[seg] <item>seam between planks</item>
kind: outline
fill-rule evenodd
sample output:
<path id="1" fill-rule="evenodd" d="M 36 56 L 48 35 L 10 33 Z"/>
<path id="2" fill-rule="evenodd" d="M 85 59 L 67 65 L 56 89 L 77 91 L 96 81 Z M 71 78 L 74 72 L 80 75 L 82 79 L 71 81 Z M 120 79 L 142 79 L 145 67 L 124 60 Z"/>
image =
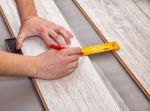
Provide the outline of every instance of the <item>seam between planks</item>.
<path id="1" fill-rule="evenodd" d="M 116 59 L 120 62 L 123 67 L 128 73 L 130 77 L 131 77 L 141 90 L 145 96 L 146 96 L 149 101 L 150 99 L 150 95 L 139 81 L 134 75 L 134 74 L 128 67 L 118 54 L 117 55 L 116 51 L 112 51 L 112 52 Z M 99 36 L 104 42 L 108 42 L 103 34 L 101 32 L 99 28 L 98 30 L 98 28 L 88 15 L 81 6 L 76 0 L 72 0 L 77 7 L 83 15 L 93 28 Z"/>

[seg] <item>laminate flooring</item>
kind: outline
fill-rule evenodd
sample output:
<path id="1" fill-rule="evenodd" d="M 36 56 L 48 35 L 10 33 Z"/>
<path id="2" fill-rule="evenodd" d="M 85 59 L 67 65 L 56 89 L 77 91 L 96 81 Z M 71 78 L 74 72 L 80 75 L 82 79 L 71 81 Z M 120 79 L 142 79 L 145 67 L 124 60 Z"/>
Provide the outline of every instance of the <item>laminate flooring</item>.
<path id="1" fill-rule="evenodd" d="M 149 99 L 150 99 L 150 20 L 148 16 L 149 16 L 149 1 L 135 0 L 134 1 L 130 0 L 77 0 L 73 0 L 79 7 L 86 16 L 88 16 L 91 21 L 103 36 L 101 36 L 104 40 L 111 41 L 117 41 L 120 45 L 121 49 L 115 52 L 119 55 L 119 59 L 124 66 L 126 68 L 130 75 L 136 82 Z"/>
<path id="2" fill-rule="evenodd" d="M 115 97 L 111 91 L 110 90 L 114 88 L 112 87 L 108 87 L 96 70 L 88 57 L 83 57 L 80 61 L 79 66 L 74 73 L 71 74 L 63 78 L 62 78 L 55 80 L 46 80 L 34 79 L 38 91 L 39 91 L 40 95 L 44 102 L 46 109 L 46 110 L 59 111 L 71 111 L 69 110 L 76 111 L 120 111 L 124 110 L 128 111 L 129 109 L 124 103 L 121 98 L 118 102 Z M 38 11 L 38 15 L 49 20 L 57 23 L 62 25 L 68 29 L 70 30 L 70 28 L 61 14 L 58 9 L 53 0 L 48 0 L 44 2 L 42 1 L 44 0 L 36 0 L 36 6 Z M 0 2 L 3 9 L 4 13 L 15 36 L 17 37 L 20 25 L 20 23 L 18 15 L 16 8 L 15 2 L 11 0 L 8 2 L 4 0 Z M 22 50 L 25 55 L 35 56 L 47 50 L 46 46 L 43 43 L 39 38 L 35 37 L 36 38 L 31 38 L 25 41 Z M 71 46 L 81 46 L 74 35 Z M 101 73 L 100 75 L 103 75 L 103 72 L 99 72 Z"/>

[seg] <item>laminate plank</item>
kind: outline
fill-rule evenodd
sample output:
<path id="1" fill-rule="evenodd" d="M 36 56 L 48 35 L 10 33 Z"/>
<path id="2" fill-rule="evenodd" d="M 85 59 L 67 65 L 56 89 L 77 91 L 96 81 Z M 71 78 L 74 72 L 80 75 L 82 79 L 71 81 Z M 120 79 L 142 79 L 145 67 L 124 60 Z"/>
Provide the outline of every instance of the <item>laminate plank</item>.
<path id="1" fill-rule="evenodd" d="M 136 82 L 150 100 L 150 49 L 149 44 L 150 46 L 150 30 L 149 32 L 150 26 L 150 20 L 145 15 L 136 5 L 133 1 L 129 0 L 92 0 L 94 1 L 88 0 L 73 0 L 78 6 L 80 9 L 85 15 L 90 22 L 90 23 L 94 24 L 96 31 L 102 34 L 101 36 L 104 40 L 109 41 L 116 41 L 120 44 L 121 48 L 119 51 L 116 51 L 117 55 L 116 55 L 119 60 L 125 67 L 131 76 Z"/>
<path id="2" fill-rule="evenodd" d="M 129 110 L 127 106 L 125 105 L 122 100 L 118 101 L 110 90 L 110 86 L 109 84 L 109 88 L 104 81 L 101 76 L 99 76 L 97 71 L 96 70 L 88 57 L 82 57 L 79 63 L 79 67 L 76 70 L 76 71 L 66 77 L 55 80 L 46 80 L 34 79 L 36 84 L 35 84 L 38 91 L 43 99 L 43 101 L 47 110 L 58 111 L 91 111 L 120 111 L 124 110 L 128 111 Z M 38 10 L 38 15 L 52 21 L 62 25 L 68 29 L 70 30 L 70 28 L 61 14 L 58 9 L 53 0 L 48 0 L 43 2 L 43 0 L 36 0 L 36 6 Z M 16 10 L 16 6 L 13 1 L 6 2 L 6 0 L 5 0 L 0 1 L 0 2 L 7 19 L 13 32 L 16 37 L 19 31 L 20 23 L 18 15 L 18 14 Z M 46 46 L 44 44 L 39 38 L 35 37 L 36 38 L 31 38 L 25 41 L 23 45 L 22 50 L 25 55 L 29 55 L 32 56 L 37 55 L 47 50 Z M 72 40 L 72 45 L 70 46 L 81 46 L 74 35 L 74 37 Z M 99 71 L 100 75 L 103 75 L 103 72 Z M 123 103 L 124 105 L 122 106 Z"/>
<path id="3" fill-rule="evenodd" d="M 139 1 L 135 1 L 135 2 L 140 9 L 144 12 L 146 16 L 150 19 L 150 0 L 137 0 Z"/>

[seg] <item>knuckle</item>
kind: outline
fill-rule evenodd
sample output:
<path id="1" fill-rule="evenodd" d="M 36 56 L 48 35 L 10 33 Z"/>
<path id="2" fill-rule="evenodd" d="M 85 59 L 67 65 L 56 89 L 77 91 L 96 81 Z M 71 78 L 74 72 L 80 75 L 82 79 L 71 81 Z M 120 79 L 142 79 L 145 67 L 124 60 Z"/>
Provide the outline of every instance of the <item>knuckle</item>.
<path id="1" fill-rule="evenodd" d="M 73 69 L 68 72 L 71 73 L 72 73 L 76 70 L 74 69 Z"/>
<path id="2" fill-rule="evenodd" d="M 54 54 L 58 55 L 58 51 L 54 49 L 50 49 L 52 50 L 47 50 L 53 53 Z"/>
<path id="3" fill-rule="evenodd" d="M 75 47 L 72 51 L 75 55 L 77 51 L 77 50 Z"/>
<path id="4" fill-rule="evenodd" d="M 75 66 L 78 66 L 78 61 L 76 61 L 75 64 Z"/>
<path id="5" fill-rule="evenodd" d="M 69 31 L 65 29 L 66 32 L 69 37 L 73 35 L 69 32 Z"/>
<path id="6" fill-rule="evenodd" d="M 78 59 L 77 55 L 76 57 L 75 55 L 73 58 L 72 56 L 72 61 L 77 61 Z"/>
<path id="7" fill-rule="evenodd" d="M 64 56 L 67 54 L 67 51 L 65 50 L 61 50 L 60 53 L 63 57 Z"/>
<path id="8" fill-rule="evenodd" d="M 65 73 L 66 75 L 66 70 L 63 70 L 59 73 L 63 76 Z"/>
<path id="9" fill-rule="evenodd" d="M 79 58 L 79 56 L 76 56 L 76 60 L 80 59 Z"/>
<path id="10" fill-rule="evenodd" d="M 62 75 L 67 75 L 69 70 L 67 67 L 66 70 L 65 68 L 62 72 Z"/>
<path id="11" fill-rule="evenodd" d="M 65 65 L 69 64 L 68 63 L 68 60 L 66 58 L 62 57 L 61 56 L 60 63 L 60 64 Z"/>
<path id="12" fill-rule="evenodd" d="M 56 28 L 56 26 L 59 26 L 55 23 L 51 22 L 49 25 L 50 29 L 51 27 Z"/>
<path id="13" fill-rule="evenodd" d="M 58 38 L 59 37 L 57 33 L 54 33 L 53 36 L 54 38 Z"/>
<path id="14" fill-rule="evenodd" d="M 68 31 L 71 38 L 72 36 L 73 38 L 73 34 L 72 33 Z"/>
<path id="15" fill-rule="evenodd" d="M 61 32 L 65 31 L 64 30 L 64 27 L 62 26 L 58 26 L 58 30 Z"/>
<path id="16" fill-rule="evenodd" d="M 78 47 L 76 47 L 75 50 L 76 53 L 80 53 L 81 51 L 82 50 Z"/>
<path id="17" fill-rule="evenodd" d="M 49 29 L 49 32 L 52 37 L 57 38 L 60 36 L 53 30 L 55 29 Z"/>
<path id="18" fill-rule="evenodd" d="M 69 66 L 67 66 L 65 72 L 66 70 L 66 74 L 70 69 Z"/>
<path id="19" fill-rule="evenodd" d="M 63 29 L 64 27 L 60 25 L 58 25 L 58 28 Z"/>
<path id="20" fill-rule="evenodd" d="M 49 22 L 49 26 L 52 26 L 56 24 L 52 22 Z"/>
<path id="21" fill-rule="evenodd" d="M 39 27 L 37 31 L 39 35 L 44 35 L 42 34 L 46 33 L 47 29 L 43 26 L 42 26 L 40 27 Z"/>

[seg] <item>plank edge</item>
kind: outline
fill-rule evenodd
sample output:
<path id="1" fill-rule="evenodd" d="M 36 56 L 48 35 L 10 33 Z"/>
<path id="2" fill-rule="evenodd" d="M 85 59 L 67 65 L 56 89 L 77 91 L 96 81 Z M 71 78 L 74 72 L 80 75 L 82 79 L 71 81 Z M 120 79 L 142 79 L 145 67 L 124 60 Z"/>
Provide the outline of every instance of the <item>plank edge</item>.
<path id="1" fill-rule="evenodd" d="M 38 86 L 34 78 L 31 78 L 31 80 L 38 95 L 39 96 L 43 106 L 44 106 L 45 111 L 49 111 L 49 110 L 43 97 L 41 91 L 40 91 Z M 13 32 L 11 27 L 7 19 L 1 6 L 0 7 L 0 13 L 2 16 L 9 31 L 11 36 L 14 38 L 15 36 L 14 32 Z M 30 79 L 30 78 L 29 77 L 29 79 Z"/>
<path id="2" fill-rule="evenodd" d="M 112 52 L 115 57 L 127 72 L 129 75 L 134 81 L 143 93 L 147 98 L 149 101 L 150 99 L 150 95 L 143 86 L 137 79 L 134 75 L 134 73 L 130 70 L 126 64 L 117 53 L 116 51 L 112 51 Z M 107 43 L 105 42 L 108 42 L 105 37 L 97 27 L 95 24 L 88 15 L 77 1 L 78 0 L 72 0 L 79 10 L 90 24 L 98 35 L 103 41 L 103 42 Z"/>

